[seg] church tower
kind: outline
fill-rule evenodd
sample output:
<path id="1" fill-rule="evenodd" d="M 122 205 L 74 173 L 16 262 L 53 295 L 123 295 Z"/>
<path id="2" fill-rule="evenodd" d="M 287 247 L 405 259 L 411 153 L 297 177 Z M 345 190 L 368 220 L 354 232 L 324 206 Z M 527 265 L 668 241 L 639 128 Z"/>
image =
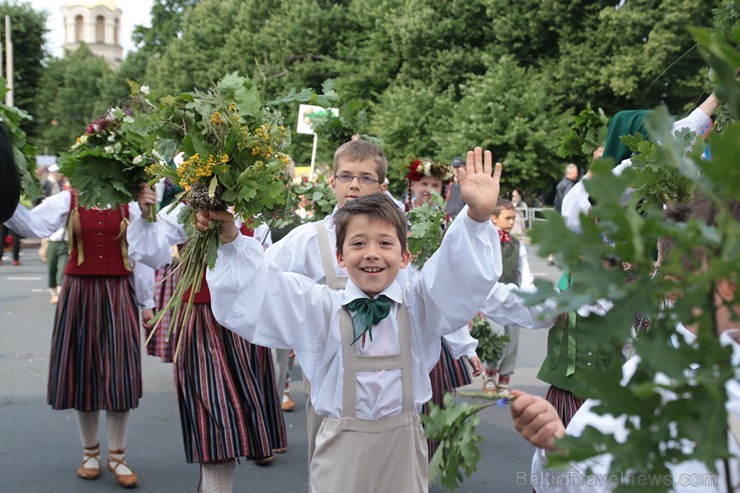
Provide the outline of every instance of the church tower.
<path id="1" fill-rule="evenodd" d="M 72 0 L 64 3 L 61 9 L 64 26 L 64 49 L 71 51 L 77 49 L 83 41 L 94 54 L 104 58 L 113 69 L 119 69 L 123 56 L 123 49 L 121 45 L 121 18 L 122 12 L 116 5 L 115 0 Z"/>

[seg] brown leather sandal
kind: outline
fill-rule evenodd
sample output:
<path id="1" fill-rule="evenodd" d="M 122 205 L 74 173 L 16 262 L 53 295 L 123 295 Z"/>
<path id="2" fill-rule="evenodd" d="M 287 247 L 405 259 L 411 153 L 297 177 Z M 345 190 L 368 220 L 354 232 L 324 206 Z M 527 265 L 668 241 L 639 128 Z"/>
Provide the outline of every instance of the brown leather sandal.
<path id="1" fill-rule="evenodd" d="M 98 478 L 100 475 L 100 466 L 101 464 L 99 456 L 99 444 L 97 444 L 93 447 L 89 448 L 83 448 L 83 461 L 77 471 L 77 475 L 82 479 L 91 480 Z M 93 459 L 97 464 L 97 468 L 88 467 L 84 467 Z"/>
<path id="2" fill-rule="evenodd" d="M 138 485 L 139 479 L 136 474 L 126 462 L 124 458 L 119 459 L 113 458 L 110 454 L 119 455 L 123 456 L 125 452 L 125 449 L 121 449 L 117 450 L 109 450 L 109 458 L 108 456 L 107 467 L 108 471 L 114 474 L 118 483 L 125 488 L 133 488 Z M 132 472 L 129 474 L 122 474 L 117 472 L 117 469 L 122 465 L 126 466 Z"/>

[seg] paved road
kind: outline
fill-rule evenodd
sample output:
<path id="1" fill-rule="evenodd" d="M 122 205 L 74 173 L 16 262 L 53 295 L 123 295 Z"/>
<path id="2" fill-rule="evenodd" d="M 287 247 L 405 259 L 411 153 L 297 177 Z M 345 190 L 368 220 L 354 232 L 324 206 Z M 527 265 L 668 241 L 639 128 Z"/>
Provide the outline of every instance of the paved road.
<path id="1" fill-rule="evenodd" d="M 46 386 L 49 348 L 54 309 L 48 302 L 46 267 L 40 260 L 33 242 L 24 242 L 20 266 L 12 266 L 7 260 L 0 268 L 0 456 L 0 492 L 89 492 L 122 491 L 110 473 L 104 472 L 97 481 L 83 481 L 74 473 L 82 459 L 74 413 L 70 411 L 53 411 L 46 403 Z M 131 414 L 127 459 L 141 477 L 139 491 L 160 492 L 196 491 L 200 468 L 185 462 L 176 400 L 172 380 L 171 365 L 163 364 L 153 357 L 145 357 L 143 363 L 144 396 L 139 408 Z M 482 457 L 478 471 L 465 481 L 458 491 L 471 493 L 512 492 L 530 492 L 531 488 L 521 482 L 528 473 L 532 449 L 513 431 L 508 410 L 493 407 L 482 411 L 478 431 L 484 438 L 481 447 Z M 304 401 L 300 392 L 293 391 L 298 407 L 285 415 L 289 442 L 288 450 L 268 466 L 261 467 L 243 460 L 236 470 L 234 492 L 305 492 L 307 476 Z M 522 331 L 517 371 L 512 380 L 513 386 L 543 395 L 547 387 L 534 376 L 544 356 L 546 337 L 545 331 Z M 530 253 L 532 269 L 536 276 L 555 278 L 558 271 Z M 105 424 L 101 415 L 100 438 L 102 451 L 106 450 Z M 436 484 L 430 491 L 440 493 L 447 490 Z M 481 382 L 475 381 L 470 388 L 480 390 Z"/>

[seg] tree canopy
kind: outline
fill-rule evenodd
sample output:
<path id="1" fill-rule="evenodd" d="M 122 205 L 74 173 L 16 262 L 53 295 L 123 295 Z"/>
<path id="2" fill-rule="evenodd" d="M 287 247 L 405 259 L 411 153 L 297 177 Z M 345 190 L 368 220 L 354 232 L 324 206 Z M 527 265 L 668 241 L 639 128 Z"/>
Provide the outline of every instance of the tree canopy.
<path id="1" fill-rule="evenodd" d="M 400 169 L 413 154 L 448 160 L 478 143 L 490 148 L 506 167 L 504 192 L 520 186 L 528 192 L 549 194 L 565 163 L 556 152 L 574 118 L 589 103 L 593 109 L 602 108 L 607 116 L 625 108 L 650 108 L 664 103 L 675 115 L 683 112 L 701 97 L 705 82 L 704 66 L 686 25 L 710 26 L 713 8 L 722 1 L 631 0 L 627 2 L 580 0 L 570 2 L 533 0 L 371 1 L 279 0 L 268 5 L 255 1 L 203 0 L 199 2 L 157 2 L 152 14 L 174 13 L 171 25 L 179 29 L 166 42 L 156 42 L 158 56 L 149 57 L 143 82 L 152 85 L 160 94 L 180 92 L 203 86 L 236 69 L 263 82 L 267 95 L 280 95 L 293 87 L 319 89 L 324 80 L 332 78 L 342 101 L 358 101 L 367 112 L 368 132 L 381 138 L 391 166 L 390 177 L 404 175 Z M 309 161 L 311 139 L 296 137 L 291 151 L 298 163 Z M 333 147 L 320 139 L 319 160 L 330 161 Z M 287 121 L 295 120 L 296 108 L 284 108 Z"/>
<path id="2" fill-rule="evenodd" d="M 5 15 L 10 16 L 14 64 L 13 89 L 14 105 L 32 115 L 36 115 L 37 106 L 35 96 L 44 69 L 42 62 L 46 56 L 44 36 L 47 32 L 46 24 L 47 18 L 46 12 L 34 10 L 29 3 L 5 0 L 0 3 L 0 32 L 2 32 L 2 56 L 3 60 L 2 75 L 5 76 L 5 64 L 7 60 L 5 41 Z M 22 125 L 24 131 L 33 134 L 33 123 L 25 120 Z"/>

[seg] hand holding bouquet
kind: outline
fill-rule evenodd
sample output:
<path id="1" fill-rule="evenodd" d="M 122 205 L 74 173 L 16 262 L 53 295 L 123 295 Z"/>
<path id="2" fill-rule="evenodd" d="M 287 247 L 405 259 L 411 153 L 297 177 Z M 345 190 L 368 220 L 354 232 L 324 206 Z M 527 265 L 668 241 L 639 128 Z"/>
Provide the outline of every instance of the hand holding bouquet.
<path id="1" fill-rule="evenodd" d="M 161 122 L 159 149 L 163 152 L 178 150 L 184 153 L 184 159 L 176 170 L 161 163 L 154 163 L 146 169 L 152 179 L 169 178 L 186 190 L 175 199 L 188 205 L 178 218 L 190 238 L 181 252 L 176 268 L 178 281 L 168 305 L 155 317 L 158 321 L 164 313 L 172 312 L 170 331 L 188 319 L 192 310 L 192 295 L 182 310 L 183 300 L 188 292 L 197 293 L 201 288 L 205 267 L 214 265 L 220 241 L 217 224 L 202 232 L 194 228 L 195 214 L 198 210 L 221 211 L 229 209 L 253 228 L 261 222 L 291 215 L 296 199 L 286 167 L 291 161 L 285 152 L 290 144 L 290 136 L 283 123 L 282 115 L 275 109 L 263 103 L 254 81 L 231 73 L 206 92 L 198 91 L 164 99 L 159 111 Z"/>

